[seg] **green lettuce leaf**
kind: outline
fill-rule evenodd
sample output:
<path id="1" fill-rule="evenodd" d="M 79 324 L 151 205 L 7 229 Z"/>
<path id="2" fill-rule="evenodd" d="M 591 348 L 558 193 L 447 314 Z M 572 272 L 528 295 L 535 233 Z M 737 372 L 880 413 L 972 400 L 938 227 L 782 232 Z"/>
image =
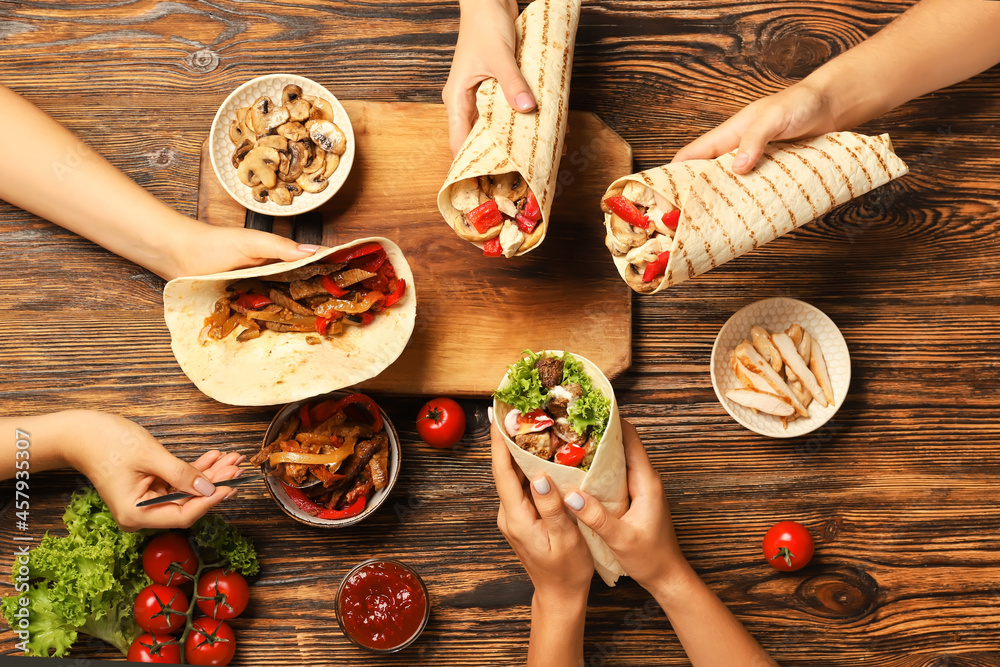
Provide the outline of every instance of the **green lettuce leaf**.
<path id="1" fill-rule="evenodd" d="M 584 369 L 583 365 L 569 353 L 565 353 L 563 357 L 564 365 L 562 384 L 568 384 L 577 383 L 581 385 L 582 396 L 571 405 L 567 415 L 570 425 L 577 433 L 584 434 L 588 427 L 593 427 L 592 436 L 599 442 L 607 427 L 610 418 L 611 400 L 593 385 L 593 381 Z"/>
<path id="2" fill-rule="evenodd" d="M 247 576 L 258 574 L 260 568 L 255 549 L 251 540 L 243 535 L 234 525 L 228 523 L 219 516 L 204 516 L 192 526 L 191 534 L 198 547 L 202 561 L 207 563 L 228 561 L 227 569 L 233 569 Z"/>
<path id="3" fill-rule="evenodd" d="M 547 401 L 547 390 L 543 385 L 535 364 L 542 355 L 526 350 L 522 353 L 526 356 L 508 367 L 508 376 L 510 380 L 507 386 L 494 392 L 494 397 L 524 413 L 530 412 L 544 406 Z"/>

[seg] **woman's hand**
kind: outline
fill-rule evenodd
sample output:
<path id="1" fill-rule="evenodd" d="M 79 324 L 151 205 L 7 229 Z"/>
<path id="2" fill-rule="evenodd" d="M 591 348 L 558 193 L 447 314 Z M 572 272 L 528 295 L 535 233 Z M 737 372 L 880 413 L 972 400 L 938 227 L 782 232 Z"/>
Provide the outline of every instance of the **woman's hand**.
<path id="1" fill-rule="evenodd" d="M 650 592 L 669 584 L 687 572 L 688 566 L 677 542 L 660 476 L 652 466 L 634 426 L 622 419 L 622 426 L 631 506 L 621 518 L 617 518 L 606 510 L 601 503 L 585 492 L 577 490 L 566 495 L 565 502 L 578 518 L 597 533 L 608 545 L 627 574 Z"/>
<path id="2" fill-rule="evenodd" d="M 814 136 L 838 130 L 829 100 L 819 89 L 804 81 L 780 92 L 753 102 L 723 123 L 681 149 L 674 157 L 673 162 L 695 159 L 712 159 L 738 148 L 732 167 L 736 174 L 747 174 L 757 163 L 763 154 L 767 144 L 773 141 L 788 140 Z"/>
<path id="3" fill-rule="evenodd" d="M 516 36 L 513 23 L 518 14 L 516 0 L 462 0 L 460 28 L 450 73 L 442 94 L 449 121 L 449 136 L 452 153 L 456 154 L 467 137 L 477 117 L 476 94 L 479 84 L 486 79 L 496 78 L 510 106 L 520 112 L 528 112 L 535 108 L 535 100 L 515 61 Z"/>
<path id="4" fill-rule="evenodd" d="M 213 507 L 237 492 L 219 483 L 238 477 L 243 471 L 237 466 L 246 458 L 235 452 L 226 454 L 213 450 L 203 454 L 193 465 L 175 457 L 158 442 L 146 429 L 122 417 L 98 412 L 74 411 L 49 416 L 71 425 L 73 436 L 62 440 L 67 462 L 89 478 L 123 530 L 132 531 L 147 528 L 187 528 Z M 140 501 L 163 495 L 174 490 L 196 494 L 187 500 L 139 508 L 135 506 Z"/>

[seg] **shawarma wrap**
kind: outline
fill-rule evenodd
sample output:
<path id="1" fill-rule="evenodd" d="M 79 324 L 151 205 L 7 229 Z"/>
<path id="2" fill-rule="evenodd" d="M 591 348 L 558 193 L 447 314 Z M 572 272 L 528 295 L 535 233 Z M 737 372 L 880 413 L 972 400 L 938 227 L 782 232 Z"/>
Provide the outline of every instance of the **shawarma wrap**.
<path id="1" fill-rule="evenodd" d="M 629 502 L 621 425 L 616 400 L 610 382 L 598 367 L 586 358 L 562 351 L 544 351 L 539 353 L 530 353 L 510 367 L 494 395 L 494 418 L 515 461 L 530 481 L 546 473 L 561 495 L 580 488 L 596 498 L 614 515 L 620 517 L 628 508 Z M 593 530 L 578 521 L 578 525 L 592 553 L 596 570 L 610 587 L 625 573 L 608 546 Z"/>
<path id="2" fill-rule="evenodd" d="M 530 113 L 518 113 L 509 106 L 496 79 L 486 80 L 477 91 L 478 119 L 454 160 L 438 198 L 439 209 L 445 220 L 460 237 L 482 248 L 485 255 L 510 257 L 525 254 L 539 245 L 546 234 L 567 125 L 569 89 L 573 52 L 581 5 L 580 0 L 534 0 L 515 21 L 517 62 L 537 102 L 537 109 Z"/>
<path id="3" fill-rule="evenodd" d="M 399 247 L 386 238 L 370 237 L 318 252 L 310 258 L 204 276 L 173 279 L 164 288 L 164 316 L 171 335 L 171 347 L 181 368 L 202 392 L 218 401 L 234 405 L 273 405 L 299 400 L 350 386 L 378 375 L 401 355 L 413 330 L 416 314 L 416 297 L 411 270 Z M 213 326 L 213 317 L 226 324 Z"/>
<path id="4" fill-rule="evenodd" d="M 895 155 L 888 135 L 867 136 L 849 132 L 836 132 L 797 142 L 770 144 L 752 173 L 740 176 L 732 173 L 733 152 L 712 160 L 693 160 L 670 164 L 620 178 L 610 186 L 602 199 L 607 236 L 606 242 L 620 274 L 633 290 L 648 295 L 695 277 L 818 218 L 834 208 L 907 173 L 907 166 Z"/>

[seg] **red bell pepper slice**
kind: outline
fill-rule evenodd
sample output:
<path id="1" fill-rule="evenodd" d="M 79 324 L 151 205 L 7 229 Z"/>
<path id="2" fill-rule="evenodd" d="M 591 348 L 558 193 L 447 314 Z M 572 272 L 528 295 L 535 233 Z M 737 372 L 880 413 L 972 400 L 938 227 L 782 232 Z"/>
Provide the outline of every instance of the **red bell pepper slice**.
<path id="1" fill-rule="evenodd" d="M 539 221 L 530 219 L 525 215 L 521 213 L 517 213 L 515 220 L 516 224 L 519 229 L 526 234 L 532 233 Z"/>
<path id="2" fill-rule="evenodd" d="M 481 234 L 496 226 L 503 222 L 503 217 L 494 200 L 490 200 L 471 210 L 467 215 L 469 221 Z"/>
<path id="3" fill-rule="evenodd" d="M 360 496 L 357 500 L 340 510 L 333 510 L 325 509 L 316 514 L 316 518 L 336 520 L 349 518 L 359 515 L 364 509 L 366 505 L 366 496 Z"/>
<path id="4" fill-rule="evenodd" d="M 371 312 L 365 312 L 360 314 L 361 322 L 361 326 L 366 326 L 370 324 L 375 318 L 375 314 Z"/>
<path id="5" fill-rule="evenodd" d="M 649 282 L 658 277 L 664 273 L 669 259 L 670 253 L 668 250 L 658 255 L 656 259 L 646 265 L 642 278 L 643 282 Z"/>
<path id="6" fill-rule="evenodd" d="M 308 404 L 303 404 L 299 410 L 299 416 L 302 428 L 306 430 L 312 429 L 313 421 L 310 416 L 310 408 Z"/>
<path id="7" fill-rule="evenodd" d="M 248 292 L 241 295 L 235 300 L 235 304 L 243 309 L 252 310 L 257 310 L 273 303 L 270 298 L 257 294 Z"/>
<path id="8" fill-rule="evenodd" d="M 558 449 L 555 456 L 555 462 L 559 464 L 571 467 L 576 467 L 583 459 L 585 455 L 584 447 L 574 444 L 568 443 Z"/>
<path id="9" fill-rule="evenodd" d="M 647 228 L 650 222 L 648 217 L 640 213 L 634 203 L 619 194 L 608 198 L 603 201 L 612 211 L 617 216 L 632 226 L 643 228 Z"/>
<path id="10" fill-rule="evenodd" d="M 675 210 L 664 214 L 662 218 L 663 224 L 672 231 L 676 231 L 678 225 L 680 214 L 680 210 Z"/>
<path id="11" fill-rule="evenodd" d="M 529 221 L 537 222 L 542 217 L 539 205 L 535 196 L 532 191 L 529 190 L 526 203 L 522 214 Z"/>
<path id="12" fill-rule="evenodd" d="M 320 277 L 321 284 L 333 297 L 341 297 L 347 294 L 349 291 L 339 287 L 329 275 L 324 275 Z"/>
<path id="13" fill-rule="evenodd" d="M 378 251 L 362 257 L 350 263 L 352 267 L 359 268 L 372 273 L 376 273 L 386 260 L 387 256 L 385 250 L 380 247 Z"/>
<path id="14" fill-rule="evenodd" d="M 376 432 L 381 431 L 383 423 L 380 410 L 373 400 L 368 396 L 358 393 L 354 393 L 337 400 L 329 400 L 321 402 L 312 408 L 311 417 L 314 423 L 321 424 L 338 412 L 344 410 L 348 405 L 357 404 L 365 407 L 372 416 L 373 420 L 372 428 Z"/>
<path id="15" fill-rule="evenodd" d="M 503 254 L 502 246 L 498 237 L 485 241 L 483 248 L 483 255 L 491 257 L 497 257 Z"/>
<path id="16" fill-rule="evenodd" d="M 317 317 L 315 327 L 318 334 L 323 335 L 326 333 L 333 318 L 329 317 Z"/>
<path id="17" fill-rule="evenodd" d="M 393 305 L 401 299 L 405 292 L 405 279 L 398 279 L 397 282 L 396 289 L 390 294 L 386 298 L 384 305 L 385 309 Z"/>
<path id="18" fill-rule="evenodd" d="M 382 246 L 377 242 L 367 242 L 351 247 L 340 250 L 328 256 L 324 261 L 327 263 L 342 263 L 382 250 Z"/>
<path id="19" fill-rule="evenodd" d="M 324 510 L 307 496 L 302 490 L 282 482 L 282 486 L 289 498 L 299 509 L 311 516 L 316 516 Z"/>

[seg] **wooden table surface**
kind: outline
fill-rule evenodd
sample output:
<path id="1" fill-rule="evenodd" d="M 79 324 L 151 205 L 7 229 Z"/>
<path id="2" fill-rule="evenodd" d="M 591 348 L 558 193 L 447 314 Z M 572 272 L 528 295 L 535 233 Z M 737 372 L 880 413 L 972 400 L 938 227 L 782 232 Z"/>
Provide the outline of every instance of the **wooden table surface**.
<path id="1" fill-rule="evenodd" d="M 983 666 L 1000 664 L 1000 520 L 998 386 L 1000 274 L 996 237 L 1000 229 L 1000 68 L 907 105 L 862 128 L 890 134 L 911 174 L 746 257 L 655 297 L 633 297 L 633 367 L 615 385 L 623 416 L 636 423 L 666 486 L 682 548 L 699 573 L 783 665 Z M 446 78 L 458 23 L 457 2 L 428 0 L 382 3 L 335 0 L 75 2 L 0 3 L 0 80 L 58 118 L 140 183 L 181 211 L 194 215 L 200 149 L 217 106 L 236 85 L 263 72 L 291 71 L 317 79 L 346 99 L 435 102 Z M 341 533 L 308 530 L 281 516 L 262 489 L 248 489 L 221 511 L 254 538 L 264 563 L 247 617 L 235 623 L 242 641 L 234 664 L 472 665 L 515 664 L 525 659 L 531 584 L 496 528 L 483 400 L 468 402 L 472 435 L 458 452 L 438 452 L 417 444 L 413 426 L 419 398 L 385 401 L 404 441 L 403 471 L 393 498 L 371 521 Z M 171 355 L 161 310 L 161 281 L 143 270 L 12 206 L 1 205 L 0 341 L 2 413 L 21 416 L 71 406 L 119 412 L 146 426 L 172 450 L 190 458 L 209 446 L 252 453 L 273 411 L 222 406 L 201 395 L 184 377 Z M 848 1 L 594 0 L 583 5 L 572 83 L 571 107 L 595 112 L 633 145 L 637 169 L 666 162 L 678 148 L 762 94 L 777 91 L 883 26 L 910 2 Z M 729 315 L 748 303 L 777 294 L 798 297 L 821 307 L 840 327 L 852 351 L 853 381 L 846 404 L 829 426 L 813 435 L 789 441 L 764 439 L 740 427 L 719 406 L 710 384 L 708 361 L 714 337 Z M 351 647 L 337 632 L 331 603 L 336 584 L 351 564 L 373 555 L 399 556 L 423 573 L 433 600 L 432 621 L 418 644 L 395 658 L 373 658 Z M 597 581 L 592 588 L 586 645 L 588 665 L 686 665 L 686 657 L 664 617 L 631 580 L 609 590 Z M 800 573 L 780 574 L 763 563 L 759 543 L 767 527 L 781 518 L 803 521 L 818 539 L 815 562 Z M 81 477 L 67 471 L 33 478 L 32 520 L 37 531 L 58 527 L 61 508 Z M 0 572 L 9 572 L 13 506 L 7 493 L 0 520 Z M 111 658 L 114 653 L 83 642 L 80 655 Z M 13 653 L 11 633 L 1 632 L 0 653 Z"/>

